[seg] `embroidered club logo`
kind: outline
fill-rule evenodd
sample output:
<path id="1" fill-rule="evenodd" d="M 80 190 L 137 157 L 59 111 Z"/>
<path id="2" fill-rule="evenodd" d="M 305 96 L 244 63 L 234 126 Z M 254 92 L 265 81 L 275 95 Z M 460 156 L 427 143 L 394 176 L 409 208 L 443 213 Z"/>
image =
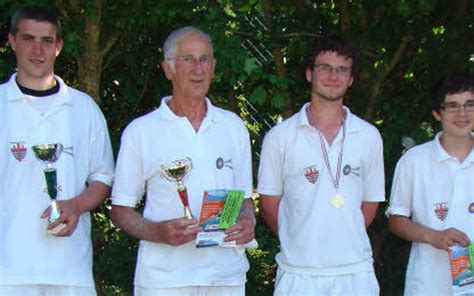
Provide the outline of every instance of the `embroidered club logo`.
<path id="1" fill-rule="evenodd" d="M 347 166 L 344 166 L 343 170 L 343 174 L 346 175 L 348 175 L 351 171 L 351 166 L 349 165 L 345 165 Z"/>
<path id="2" fill-rule="evenodd" d="M 448 211 L 447 203 L 445 202 L 441 203 L 439 203 L 435 204 L 434 211 L 436 215 L 440 221 L 444 221 L 445 217 L 446 218 Z"/>
<path id="3" fill-rule="evenodd" d="M 233 159 L 231 159 L 224 161 L 224 159 L 220 157 L 218 157 L 216 161 L 216 168 L 220 170 L 221 169 L 225 166 L 226 167 L 232 169 L 233 169 L 232 160 Z"/>
<path id="4" fill-rule="evenodd" d="M 469 213 L 474 214 L 474 202 L 470 204 L 468 208 Z"/>
<path id="5" fill-rule="evenodd" d="M 11 142 L 11 144 L 12 144 L 10 149 L 12 154 L 15 158 L 16 159 L 21 162 L 25 157 L 27 153 L 27 149 L 28 148 L 24 147 L 24 142 Z"/>
<path id="6" fill-rule="evenodd" d="M 360 177 L 360 167 L 352 167 L 348 164 L 344 166 L 343 170 L 343 174 L 346 176 L 352 173 L 354 175 L 358 177 Z"/>
<path id="7" fill-rule="evenodd" d="M 319 175 L 319 169 L 318 171 L 315 165 L 312 166 L 304 168 L 304 175 L 309 182 L 313 184 L 314 184 L 317 182 Z"/>

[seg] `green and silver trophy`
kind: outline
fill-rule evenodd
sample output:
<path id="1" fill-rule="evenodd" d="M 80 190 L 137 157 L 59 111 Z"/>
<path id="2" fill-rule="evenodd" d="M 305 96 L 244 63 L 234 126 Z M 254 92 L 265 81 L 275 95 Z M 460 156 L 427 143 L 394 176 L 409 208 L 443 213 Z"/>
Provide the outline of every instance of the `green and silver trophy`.
<path id="1" fill-rule="evenodd" d="M 176 182 L 178 186 L 177 189 L 179 196 L 184 207 L 184 217 L 187 219 L 194 219 L 189 206 L 189 200 L 186 187 L 184 185 L 184 179 L 192 168 L 192 159 L 188 157 L 174 161 L 168 165 L 161 165 L 161 175 L 170 181 Z"/>
<path id="2" fill-rule="evenodd" d="M 45 167 L 43 170 L 46 182 L 46 191 L 50 199 L 50 214 L 48 218 L 49 223 L 53 222 L 60 217 L 61 213 L 58 204 L 57 200 L 58 190 L 59 187 L 57 183 L 57 170 L 53 167 L 53 163 L 54 163 L 58 160 L 60 155 L 63 151 L 63 146 L 58 143 L 53 144 L 42 144 L 33 146 L 32 148 L 36 157 L 39 161 L 45 165 Z M 53 229 L 47 230 L 48 234 L 55 234 L 62 230 L 67 224 L 62 223 Z"/>

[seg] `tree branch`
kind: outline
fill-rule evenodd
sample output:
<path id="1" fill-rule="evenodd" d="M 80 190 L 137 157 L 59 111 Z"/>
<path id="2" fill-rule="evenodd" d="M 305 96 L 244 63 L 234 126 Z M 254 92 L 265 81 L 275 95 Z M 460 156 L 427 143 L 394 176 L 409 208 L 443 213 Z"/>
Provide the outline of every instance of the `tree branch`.
<path id="1" fill-rule="evenodd" d="M 387 66 L 378 76 L 379 77 L 372 88 L 371 94 L 368 99 L 368 103 L 366 111 L 364 117 L 366 120 L 371 121 L 374 113 L 375 105 L 377 98 L 381 92 L 382 86 L 387 78 L 393 70 L 399 63 L 408 45 L 413 38 L 410 36 L 404 36 L 401 40 L 397 49 L 394 53 Z"/>

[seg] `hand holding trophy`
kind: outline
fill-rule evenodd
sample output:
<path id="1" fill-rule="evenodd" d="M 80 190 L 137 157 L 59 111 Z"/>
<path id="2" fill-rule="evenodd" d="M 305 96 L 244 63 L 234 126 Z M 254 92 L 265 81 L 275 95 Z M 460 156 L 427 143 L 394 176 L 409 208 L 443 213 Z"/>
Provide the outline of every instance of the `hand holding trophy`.
<path id="1" fill-rule="evenodd" d="M 57 197 L 58 190 L 57 177 L 57 170 L 53 167 L 53 163 L 57 161 L 59 157 L 63 150 L 63 146 L 58 143 L 54 144 L 42 144 L 33 146 L 32 148 L 37 159 L 44 164 L 45 164 L 45 168 L 43 170 L 45 176 L 46 184 L 46 190 L 50 198 L 50 214 L 48 220 L 50 224 L 60 217 L 61 213 L 58 206 Z M 67 226 L 63 223 L 50 230 L 47 230 L 47 234 L 55 235 Z"/>
<path id="2" fill-rule="evenodd" d="M 189 205 L 189 201 L 186 187 L 184 185 L 184 179 L 188 173 L 192 168 L 192 159 L 188 157 L 174 161 L 168 165 L 161 165 L 161 176 L 172 182 L 176 182 L 178 186 L 177 190 L 182 203 L 184 207 L 184 217 L 187 219 L 191 219 L 195 220 L 191 212 Z"/>

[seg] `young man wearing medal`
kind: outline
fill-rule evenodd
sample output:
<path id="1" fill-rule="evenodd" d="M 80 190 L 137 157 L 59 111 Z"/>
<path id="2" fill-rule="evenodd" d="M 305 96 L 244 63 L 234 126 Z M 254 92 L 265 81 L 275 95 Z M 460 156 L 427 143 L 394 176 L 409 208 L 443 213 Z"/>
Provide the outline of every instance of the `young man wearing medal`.
<path id="1" fill-rule="evenodd" d="M 0 295 L 96 295 L 92 272 L 92 252 L 90 211 L 98 206 L 108 196 L 112 182 L 114 168 L 112 151 L 105 118 L 91 97 L 66 85 L 62 79 L 54 74 L 54 63 L 63 46 L 58 16 L 42 7 L 27 6 L 20 9 L 12 15 L 10 32 L 8 36 L 9 43 L 16 56 L 17 70 L 6 83 L 0 85 L 0 130 L 2 178 L 0 185 Z M 55 153 L 49 153 L 47 159 L 54 161 L 52 165 L 56 170 L 56 186 L 48 186 L 49 196 L 45 191 L 46 185 L 44 166 L 36 157 L 35 145 L 56 148 Z M 51 211 L 50 198 L 57 198 L 59 216 L 56 220 L 47 222 Z"/>
<path id="2" fill-rule="evenodd" d="M 238 222 L 225 231 L 225 241 L 243 245 L 253 240 L 255 223 L 252 195 L 252 178 L 249 134 L 244 123 L 236 114 L 214 106 L 206 96 L 214 76 L 215 62 L 211 40 L 209 35 L 193 27 L 183 27 L 171 33 L 164 44 L 164 60 L 162 64 L 166 76 L 172 83 L 172 96 L 164 97 L 158 109 L 135 120 L 128 125 L 123 134 L 117 164 L 116 178 L 112 193 L 112 203 L 111 218 L 116 225 L 140 240 L 134 284 L 134 295 L 214 295 L 241 296 L 245 294 L 246 271 L 250 268 L 243 248 L 224 247 L 218 246 L 203 248 L 196 248 L 196 236 L 203 228 L 196 225 L 196 220 L 183 217 L 182 185 L 187 188 L 189 207 L 195 218 L 200 216 L 204 192 L 213 189 L 236 189 L 244 191 L 244 199 Z M 170 163 L 188 164 L 188 170 L 181 185 L 171 178 L 163 176 L 163 167 L 169 167 Z M 146 189 L 145 209 L 142 214 L 135 210 L 135 206 L 142 198 Z M 178 186 L 182 192 L 178 196 Z"/>
<path id="3" fill-rule="evenodd" d="M 335 35 L 327 35 L 317 39 L 308 53 L 306 79 L 311 85 L 311 101 L 303 106 L 300 112 L 276 126 L 265 136 L 260 161 L 258 191 L 260 195 L 262 215 L 269 226 L 279 238 L 281 250 L 276 257 L 278 268 L 274 295 L 378 295 L 379 289 L 374 272 L 371 246 L 366 230 L 375 216 L 379 202 L 384 201 L 384 175 L 382 139 L 376 128 L 353 114 L 343 103 L 344 96 L 354 80 L 353 72 L 355 60 L 355 50 L 347 40 Z"/>
<path id="4" fill-rule="evenodd" d="M 468 246 L 474 237 L 474 133 L 474 75 L 466 72 L 456 72 L 448 74 L 437 84 L 433 97 L 432 114 L 442 124 L 442 130 L 429 142 L 413 147 L 402 156 L 396 167 L 390 200 L 390 206 L 387 212 L 389 216 L 389 227 L 396 235 L 413 242 L 406 274 L 405 295 L 453 295 L 449 256 L 449 248 L 455 245 Z"/>

